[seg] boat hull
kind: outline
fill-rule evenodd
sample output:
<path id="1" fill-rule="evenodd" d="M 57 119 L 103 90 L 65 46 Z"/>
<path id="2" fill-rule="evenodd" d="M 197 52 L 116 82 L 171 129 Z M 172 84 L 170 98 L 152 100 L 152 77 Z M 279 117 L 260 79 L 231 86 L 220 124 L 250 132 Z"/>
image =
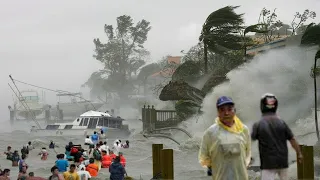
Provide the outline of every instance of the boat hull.
<path id="1" fill-rule="evenodd" d="M 32 129 L 30 133 L 34 136 L 79 136 L 77 137 L 81 136 L 85 137 L 87 135 L 91 135 L 95 132 L 94 131 L 98 132 L 101 130 L 99 129 L 58 129 L 54 130 L 42 129 Z M 108 129 L 106 133 L 105 132 L 105 137 L 101 137 L 101 138 L 110 139 L 120 139 L 128 138 L 131 134 L 132 133 L 128 130 L 116 129 Z"/>
<path id="2" fill-rule="evenodd" d="M 36 109 L 32 109 L 29 111 L 21 110 L 17 110 L 16 114 L 17 114 L 18 117 L 22 117 L 26 119 L 32 119 L 32 116 L 36 117 L 42 114 L 43 112 L 43 110 L 42 109 L 34 110 Z"/>

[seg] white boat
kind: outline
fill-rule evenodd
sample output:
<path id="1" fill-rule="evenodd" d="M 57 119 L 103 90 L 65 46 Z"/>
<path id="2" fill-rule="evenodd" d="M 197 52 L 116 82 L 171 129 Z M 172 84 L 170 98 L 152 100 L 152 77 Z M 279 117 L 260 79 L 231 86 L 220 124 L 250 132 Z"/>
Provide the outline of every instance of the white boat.
<path id="1" fill-rule="evenodd" d="M 56 136 L 61 135 L 66 136 L 91 135 L 94 131 L 99 132 L 103 129 L 106 129 L 105 138 L 120 138 L 129 137 L 130 133 L 128 125 L 123 124 L 124 119 L 117 117 L 113 117 L 107 113 L 95 111 L 89 111 L 84 113 L 77 118 L 71 123 L 60 123 L 48 124 L 45 129 L 37 129 L 34 125 L 31 130 L 31 133 L 35 135 L 48 136 Z"/>
<path id="2" fill-rule="evenodd" d="M 26 119 L 31 119 L 32 116 L 36 117 L 42 114 L 44 109 L 44 104 L 41 102 L 37 91 L 32 90 L 29 90 L 25 91 L 21 91 L 21 95 L 14 103 L 14 111 L 16 112 L 17 118 L 22 117 Z"/>
<path id="3" fill-rule="evenodd" d="M 58 101 L 57 106 L 51 108 L 51 114 L 58 117 L 57 114 L 57 109 L 59 109 L 63 111 L 63 116 L 66 117 L 75 117 L 84 112 L 92 110 L 96 110 L 103 106 L 103 103 L 99 102 L 94 102 L 86 100 L 82 97 L 82 93 L 59 93 L 58 95 L 57 93 Z M 65 101 L 69 98 L 70 101 Z"/>

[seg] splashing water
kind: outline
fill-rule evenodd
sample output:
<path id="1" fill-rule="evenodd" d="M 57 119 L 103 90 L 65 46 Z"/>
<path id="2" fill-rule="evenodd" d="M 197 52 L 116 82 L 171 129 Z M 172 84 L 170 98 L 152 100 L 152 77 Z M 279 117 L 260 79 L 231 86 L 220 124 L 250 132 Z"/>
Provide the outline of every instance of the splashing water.
<path id="1" fill-rule="evenodd" d="M 279 101 L 279 106 L 278 111 L 280 116 L 290 125 L 294 123 L 298 119 L 306 117 L 311 113 L 310 109 L 314 106 L 313 93 L 313 80 L 310 76 L 310 71 L 314 61 L 315 48 L 288 47 L 288 48 L 272 50 L 262 54 L 257 55 L 253 60 L 232 71 L 227 74 L 228 81 L 216 87 L 205 97 L 202 109 L 204 113 L 198 123 L 195 123 L 194 119 L 188 120 L 191 124 L 190 130 L 195 134 L 202 132 L 212 124 L 217 114 L 215 109 L 216 105 L 216 101 L 219 96 L 226 95 L 232 97 L 236 105 L 237 113 L 243 122 L 250 128 L 254 122 L 258 121 L 260 117 L 260 97 L 264 94 L 268 92 L 275 94 Z"/>
<path id="2" fill-rule="evenodd" d="M 175 150 L 174 155 L 176 179 L 197 179 L 206 178 L 206 170 L 201 167 L 198 163 L 197 154 L 203 132 L 212 124 L 216 116 L 216 100 L 219 96 L 224 95 L 231 96 L 236 103 L 237 113 L 245 124 L 250 128 L 254 122 L 258 121 L 260 117 L 259 101 L 262 94 L 269 92 L 275 94 L 279 100 L 279 114 L 291 127 L 296 126 L 300 126 L 296 121 L 302 118 L 307 121 L 300 121 L 301 127 L 307 126 L 314 129 L 313 119 L 309 110 L 313 107 L 313 81 L 310 75 L 310 70 L 313 64 L 313 60 L 315 52 L 315 49 L 304 49 L 296 47 L 292 47 L 284 49 L 272 50 L 256 56 L 252 61 L 230 72 L 227 76 L 229 81 L 222 84 L 216 87 L 205 97 L 202 108 L 203 114 L 201 117 L 195 117 L 181 123 L 180 127 L 189 131 L 194 137 L 190 139 L 183 133 L 175 131 L 172 132 L 174 136 L 181 144 L 180 146 L 168 139 L 152 138 L 144 138 L 140 133 L 142 122 L 136 119 L 128 120 L 129 127 L 137 129 L 130 139 L 131 144 L 130 149 L 125 149 L 124 152 L 128 161 L 128 169 L 129 175 L 136 178 L 149 179 L 152 177 L 151 147 L 153 143 L 159 143 L 164 144 L 165 148 L 171 148 Z M 0 134 L 1 140 L 2 152 L 7 145 L 13 145 L 15 150 L 31 139 L 39 151 L 43 144 L 47 144 L 52 140 L 61 146 L 56 152 L 64 153 L 64 145 L 71 141 L 78 143 L 83 143 L 83 137 L 74 138 L 61 136 L 55 137 L 42 137 L 38 139 L 28 134 L 19 131 L 12 133 Z M 31 153 L 28 162 L 31 168 L 30 171 L 34 171 L 38 176 L 48 177 L 55 158 L 55 152 L 50 151 L 49 160 L 45 162 L 40 161 L 36 151 Z M 10 166 L 4 156 L 0 161 L 1 164 L 7 167 Z M 128 112 L 126 116 L 132 116 L 137 113 L 126 109 L 120 112 Z M 108 170 L 103 170 L 100 176 L 104 178 L 108 176 Z M 288 173 L 296 175 L 296 169 L 292 168 Z M 253 152 L 254 158 L 259 159 L 257 155 L 257 151 Z M 15 171 L 13 177 L 17 174 L 17 168 L 11 168 Z M 291 159 L 295 158 L 294 152 L 291 152 Z M 114 141 L 109 140 L 108 145 Z M 297 130 L 302 131 L 302 127 Z M 312 118 L 304 118 L 309 116 Z"/>
<path id="3" fill-rule="evenodd" d="M 203 102 L 202 107 L 203 113 L 201 117 L 192 117 L 179 127 L 185 128 L 193 134 L 194 138 L 189 140 L 179 147 L 182 148 L 195 147 L 194 143 L 199 144 L 204 131 L 213 124 L 217 115 L 216 108 L 216 101 L 218 97 L 224 95 L 232 97 L 236 105 L 237 114 L 244 123 L 251 129 L 253 123 L 259 120 L 261 115 L 260 110 L 260 97 L 267 92 L 275 94 L 279 101 L 278 113 L 291 127 L 295 126 L 300 119 L 308 119 L 309 125 L 301 124 L 299 126 L 301 132 L 296 133 L 301 134 L 304 129 L 315 129 L 310 109 L 314 107 L 313 90 L 313 80 L 310 76 L 310 71 L 314 61 L 314 56 L 316 51 L 316 47 L 305 48 L 297 47 L 288 47 L 286 48 L 271 50 L 255 56 L 254 59 L 231 71 L 227 75 L 228 81 L 221 84 L 213 88 L 211 93 L 207 94 Z M 179 139 L 184 138 L 180 135 L 174 138 Z"/>

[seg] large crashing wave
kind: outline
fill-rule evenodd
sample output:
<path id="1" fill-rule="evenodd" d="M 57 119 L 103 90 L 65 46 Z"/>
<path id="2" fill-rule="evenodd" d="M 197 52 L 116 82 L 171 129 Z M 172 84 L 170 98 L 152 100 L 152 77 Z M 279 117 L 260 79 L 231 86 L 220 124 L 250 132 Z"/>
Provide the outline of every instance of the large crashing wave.
<path id="1" fill-rule="evenodd" d="M 286 48 L 271 50 L 255 56 L 254 59 L 238 68 L 233 70 L 227 74 L 228 81 L 216 87 L 205 97 L 202 109 L 204 113 L 197 122 L 195 118 L 188 120 L 188 130 L 196 136 L 201 136 L 205 129 L 209 127 L 213 122 L 216 115 L 216 101 L 219 96 L 226 95 L 232 97 L 236 105 L 237 113 L 245 124 L 250 128 L 254 122 L 258 121 L 261 115 L 259 105 L 261 96 L 267 92 L 275 94 L 279 101 L 279 115 L 289 124 L 293 124 L 296 120 L 310 115 L 310 109 L 314 106 L 313 89 L 313 80 L 310 76 L 310 72 L 313 65 L 316 48 L 287 47 Z"/>

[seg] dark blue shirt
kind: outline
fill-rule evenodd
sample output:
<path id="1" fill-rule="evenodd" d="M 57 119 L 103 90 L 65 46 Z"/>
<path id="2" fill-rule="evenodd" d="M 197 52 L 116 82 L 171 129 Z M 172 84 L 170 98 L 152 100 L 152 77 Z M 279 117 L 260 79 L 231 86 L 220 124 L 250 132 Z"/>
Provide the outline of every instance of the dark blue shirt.
<path id="1" fill-rule="evenodd" d="M 124 174 L 126 173 L 124 168 L 121 164 L 120 162 L 115 162 L 117 163 L 112 163 L 109 168 L 110 176 L 110 180 L 123 180 L 124 178 Z"/>
<path id="2" fill-rule="evenodd" d="M 291 130 L 283 120 L 279 119 L 279 117 L 273 114 L 263 116 L 261 120 L 253 125 L 252 133 L 251 136 L 252 140 L 258 140 L 259 142 L 260 161 L 261 163 L 260 169 L 277 169 L 288 168 L 288 152 L 287 141 L 292 140 L 294 136 Z"/>

